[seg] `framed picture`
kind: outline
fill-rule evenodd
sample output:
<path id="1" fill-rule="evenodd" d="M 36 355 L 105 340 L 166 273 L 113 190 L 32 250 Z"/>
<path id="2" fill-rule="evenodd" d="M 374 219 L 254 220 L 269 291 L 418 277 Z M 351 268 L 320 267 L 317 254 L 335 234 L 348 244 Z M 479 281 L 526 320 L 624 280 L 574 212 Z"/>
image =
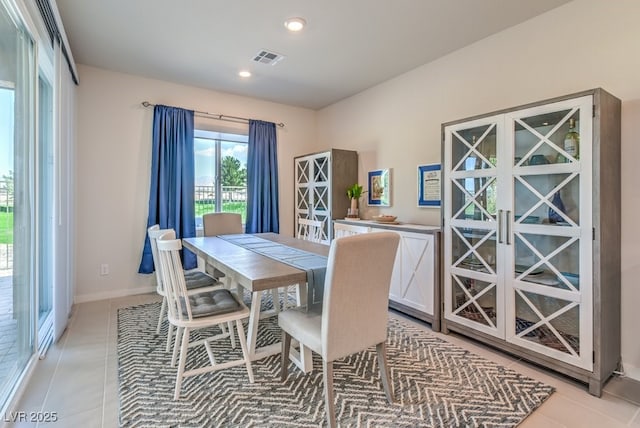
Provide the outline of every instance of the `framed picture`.
<path id="1" fill-rule="evenodd" d="M 441 164 L 418 165 L 418 207 L 430 207 L 439 208 L 441 205 Z"/>
<path id="2" fill-rule="evenodd" d="M 390 169 L 382 169 L 368 172 L 368 206 L 391 206 L 391 196 Z"/>

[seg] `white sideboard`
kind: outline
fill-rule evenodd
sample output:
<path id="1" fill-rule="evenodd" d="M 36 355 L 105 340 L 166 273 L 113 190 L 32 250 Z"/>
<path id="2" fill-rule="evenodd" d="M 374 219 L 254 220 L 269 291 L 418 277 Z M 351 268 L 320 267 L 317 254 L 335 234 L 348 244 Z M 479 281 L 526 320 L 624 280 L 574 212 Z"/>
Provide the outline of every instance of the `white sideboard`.
<path id="1" fill-rule="evenodd" d="M 441 227 L 412 224 L 385 224 L 372 221 L 334 220 L 334 238 L 338 238 L 356 234 L 386 231 L 394 231 L 401 236 L 391 281 L 389 307 L 431 323 L 433 331 L 440 331 L 441 310 L 440 297 L 440 264 L 439 257 L 440 235 Z"/>

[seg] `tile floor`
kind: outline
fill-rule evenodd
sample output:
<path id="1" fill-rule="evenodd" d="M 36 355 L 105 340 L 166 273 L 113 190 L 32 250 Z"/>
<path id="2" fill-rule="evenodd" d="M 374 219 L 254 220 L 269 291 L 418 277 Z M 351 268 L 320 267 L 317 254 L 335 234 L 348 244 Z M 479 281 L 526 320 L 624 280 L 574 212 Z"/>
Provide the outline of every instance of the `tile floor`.
<path id="1" fill-rule="evenodd" d="M 117 308 L 159 300 L 155 295 L 141 295 L 76 305 L 69 327 L 59 342 L 52 347 L 44 360 L 39 362 L 16 410 L 27 412 L 57 412 L 59 420 L 53 424 L 18 423 L 9 426 L 26 427 L 50 425 L 56 427 L 118 427 L 117 359 L 116 350 L 117 330 Z M 640 427 L 640 407 L 617 396 L 616 379 L 608 384 L 602 397 L 598 399 L 588 394 L 585 386 L 460 337 L 452 334 L 446 336 L 437 334 L 449 341 L 498 362 L 519 372 L 554 386 L 557 390 L 544 404 L 521 424 L 521 428 L 544 427 L 576 427 L 587 428 Z M 417 323 L 427 329 L 428 325 Z"/>

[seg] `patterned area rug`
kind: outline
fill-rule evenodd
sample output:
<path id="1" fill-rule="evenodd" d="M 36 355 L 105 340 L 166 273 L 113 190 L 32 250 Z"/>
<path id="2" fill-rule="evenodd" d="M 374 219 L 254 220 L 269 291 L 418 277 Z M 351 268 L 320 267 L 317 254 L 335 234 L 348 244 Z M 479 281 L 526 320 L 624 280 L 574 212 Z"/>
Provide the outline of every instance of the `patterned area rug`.
<path id="1" fill-rule="evenodd" d="M 338 425 L 344 427 L 478 427 L 514 427 L 552 394 L 553 388 L 531 379 L 451 344 L 405 322 L 389 320 L 388 355 L 397 403 L 389 406 L 381 386 L 374 347 L 333 364 Z M 122 309 L 118 313 L 118 343 L 120 423 L 123 427 L 315 427 L 325 425 L 321 360 L 314 354 L 314 371 L 306 375 L 291 366 L 288 380 L 283 384 L 279 378 L 279 354 L 253 363 L 255 383 L 249 383 L 245 367 L 241 366 L 188 378 L 184 381 L 181 398 L 174 402 L 173 395 L 176 369 L 170 367 L 170 354 L 164 352 L 167 322 L 159 336 L 154 333 L 161 304 L 155 303 Z M 274 343 L 281 337 L 276 316 L 260 322 L 259 345 Z M 207 361 L 206 352 L 198 347 L 190 350 L 187 368 Z M 225 338 L 216 347 L 221 360 L 241 350 L 230 350 L 230 342 Z"/>

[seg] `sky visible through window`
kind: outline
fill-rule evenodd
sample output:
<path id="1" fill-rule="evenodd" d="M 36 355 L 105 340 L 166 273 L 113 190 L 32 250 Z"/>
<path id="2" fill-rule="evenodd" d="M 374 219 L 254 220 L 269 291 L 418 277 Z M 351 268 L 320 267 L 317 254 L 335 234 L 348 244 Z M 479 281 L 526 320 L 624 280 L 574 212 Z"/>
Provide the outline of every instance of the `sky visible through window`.
<path id="1" fill-rule="evenodd" d="M 8 175 L 9 171 L 13 169 L 14 116 L 14 89 L 0 88 L 0 178 L 4 175 Z"/>
<path id="2" fill-rule="evenodd" d="M 215 140 L 220 140 L 221 144 L 221 158 L 231 156 L 239 160 L 242 168 L 246 168 L 247 160 L 248 139 L 247 136 L 195 130 L 194 142 L 195 162 L 195 186 L 210 186 L 214 184 L 216 174 L 215 167 Z"/>

